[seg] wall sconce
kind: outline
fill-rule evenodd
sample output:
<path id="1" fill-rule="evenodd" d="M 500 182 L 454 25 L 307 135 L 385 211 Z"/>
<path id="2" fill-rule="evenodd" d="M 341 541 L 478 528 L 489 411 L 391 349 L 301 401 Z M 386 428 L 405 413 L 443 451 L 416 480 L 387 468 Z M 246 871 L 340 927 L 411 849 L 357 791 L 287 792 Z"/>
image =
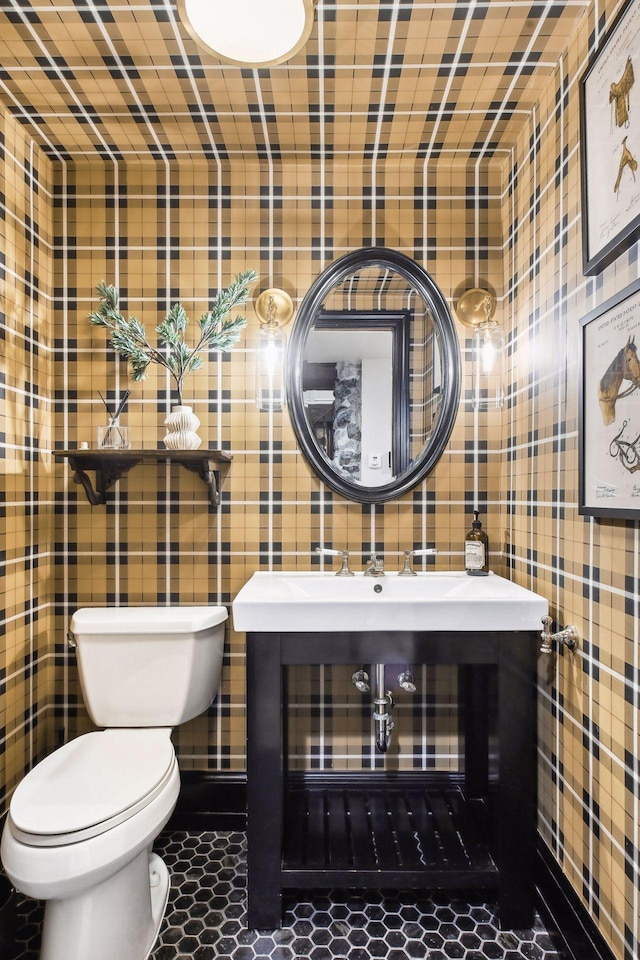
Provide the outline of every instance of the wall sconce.
<path id="1" fill-rule="evenodd" d="M 282 329 L 291 319 L 294 313 L 294 306 L 290 296 L 285 291 L 275 288 L 271 288 L 261 293 L 255 303 L 255 311 L 260 321 L 260 328 L 257 341 L 256 376 L 256 401 L 259 411 L 281 411 L 285 403 L 284 370 L 284 361 L 287 341 Z"/>
<path id="2" fill-rule="evenodd" d="M 486 289 L 473 288 L 464 292 L 458 299 L 456 310 L 459 319 L 464 325 L 473 329 L 472 350 L 473 377 L 472 382 L 472 405 L 474 409 L 499 408 L 503 406 L 506 363 L 506 348 L 505 339 L 499 324 L 493 319 L 496 309 L 496 297 Z"/>
<path id="3" fill-rule="evenodd" d="M 220 60 L 242 66 L 264 67 L 279 64 L 293 57 L 308 41 L 313 25 L 316 0 L 178 0 L 178 8 L 181 20 L 193 39 Z"/>

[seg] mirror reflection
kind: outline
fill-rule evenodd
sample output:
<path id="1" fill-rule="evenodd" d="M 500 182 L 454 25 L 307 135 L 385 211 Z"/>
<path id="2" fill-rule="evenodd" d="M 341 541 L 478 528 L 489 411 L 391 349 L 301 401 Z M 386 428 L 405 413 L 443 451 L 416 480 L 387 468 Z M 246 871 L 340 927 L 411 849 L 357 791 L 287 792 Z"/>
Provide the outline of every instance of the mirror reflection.
<path id="1" fill-rule="evenodd" d="M 408 491 L 434 467 L 447 442 L 456 416 L 460 385 L 460 358 L 456 332 L 445 299 L 431 277 L 411 258 L 387 248 L 369 248 L 344 255 L 318 277 L 302 301 L 289 342 L 286 373 L 289 412 L 301 450 L 321 479 L 343 496 L 363 502 L 385 502 Z"/>
<path id="2" fill-rule="evenodd" d="M 310 431 L 335 470 L 351 482 L 372 487 L 383 486 L 402 474 L 421 455 L 433 432 L 440 411 L 441 381 L 439 335 L 429 306 L 406 279 L 387 268 L 375 265 L 355 271 L 333 288 L 313 320 L 303 348 L 302 381 L 303 403 Z"/>

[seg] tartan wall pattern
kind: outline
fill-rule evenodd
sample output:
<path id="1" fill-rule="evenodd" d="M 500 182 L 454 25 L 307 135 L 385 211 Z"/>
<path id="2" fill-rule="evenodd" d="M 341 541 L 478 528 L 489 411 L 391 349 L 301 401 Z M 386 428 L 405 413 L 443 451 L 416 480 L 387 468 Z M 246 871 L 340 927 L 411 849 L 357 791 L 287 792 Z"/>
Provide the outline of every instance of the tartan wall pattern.
<path id="1" fill-rule="evenodd" d="M 0 698 L 4 801 L 33 760 L 89 725 L 77 690 L 76 665 L 63 645 L 69 617 L 79 604 L 229 602 L 253 569 L 319 569 L 314 545 L 347 546 L 357 560 L 376 548 L 393 570 L 406 546 L 438 546 L 437 567 L 460 567 L 470 512 L 478 504 L 491 540 L 493 566 L 548 597 L 558 625 L 575 623 L 583 639 L 576 654 L 563 651 L 539 665 L 539 829 L 619 960 L 636 960 L 640 947 L 640 676 L 638 522 L 587 521 L 577 514 L 577 350 L 579 317 L 638 276 L 637 245 L 594 280 L 582 276 L 578 98 L 578 76 L 619 5 L 608 0 L 571 8 L 580 19 L 556 51 L 549 39 L 551 80 L 512 111 L 486 115 L 479 135 L 464 110 L 472 76 L 449 72 L 440 80 L 458 101 L 433 100 L 416 137 L 408 119 L 404 146 L 430 136 L 420 163 L 385 161 L 386 140 L 335 156 L 336 138 L 315 139 L 296 110 L 320 117 L 305 85 L 231 71 L 207 124 L 183 122 L 174 86 L 158 83 L 158 128 L 146 106 L 137 122 L 129 67 L 108 85 L 102 59 L 72 78 L 52 61 L 42 83 L 34 57 L 45 55 L 14 2 L 2 3 L 2 95 L 22 122 L 3 114 L 0 174 L 2 376 L 3 551 L 3 655 Z M 254 316 L 239 348 L 226 358 L 213 357 L 187 384 L 205 442 L 233 452 L 219 513 L 209 513 L 201 481 L 175 467 L 138 467 L 115 487 L 107 507 L 90 508 L 50 449 L 92 439 L 104 416 L 97 389 L 111 400 L 129 385 L 127 371 L 85 321 L 102 276 L 119 285 L 126 308 L 152 327 L 176 298 L 196 317 L 219 288 L 246 265 L 260 270 L 260 287 L 283 286 L 297 303 L 320 270 L 347 249 L 384 242 L 416 257 L 432 274 L 450 302 L 465 287 L 488 281 L 497 292 L 511 352 L 508 402 L 501 415 L 471 413 L 469 364 L 465 363 L 463 393 L 454 434 L 436 470 L 420 488 L 396 503 L 374 508 L 347 503 L 317 483 L 296 448 L 286 414 L 263 415 L 253 406 Z M 374 766 L 369 712 L 344 669 L 301 668 L 294 677 L 295 758 L 299 767 Z M 455 672 L 418 668 L 418 698 L 399 698 L 394 754 L 385 762 L 406 767 L 458 767 Z M 209 713 L 174 733 L 182 768 L 242 770 L 244 766 L 244 638 L 229 625 L 222 691 Z M 156 446 L 170 402 L 170 383 L 154 376 L 135 388 L 126 415 L 134 440 Z M 497 5 L 477 5 L 486 15 L 477 26 L 498 53 L 513 39 L 489 23 Z M 376 114 L 365 123 L 397 135 L 404 109 L 392 83 L 385 92 L 396 106 L 392 121 Z M 267 91 L 268 112 L 248 122 L 236 99 Z M 494 131 L 515 148 L 508 155 L 486 147 Z M 99 29 L 92 10 L 70 33 Z M 53 168 L 25 134 L 28 129 L 57 161 Z M 53 31 L 54 6 L 35 15 Z M 42 41 L 57 57 L 61 25 L 58 37 Z M 463 30 L 471 4 L 458 4 Z M 282 162 L 293 148 L 302 162 Z M 335 103 L 350 103 L 331 85 Z M 453 138 L 440 146 L 445 124 Z M 471 338 L 457 328 L 465 351 Z M 524 5 L 508 5 L 515 19 Z"/>
<path id="2" fill-rule="evenodd" d="M 52 431 L 53 369 L 52 339 L 53 223 L 53 187 L 52 164 L 25 134 L 24 130 L 0 109 L 0 636 L 0 808 L 34 760 L 51 748 L 53 727 L 53 518 L 51 457 Z"/>
<path id="3" fill-rule="evenodd" d="M 505 311 L 511 314 L 511 397 L 504 416 L 500 475 L 506 564 L 512 578 L 546 596 L 557 625 L 575 624 L 582 639 L 575 654 L 565 650 L 539 661 L 538 818 L 539 830 L 618 960 L 635 960 L 640 954 L 640 658 L 638 557 L 640 550 L 639 522 L 585 518 L 578 514 L 578 410 L 580 318 L 639 276 L 637 243 L 597 277 L 585 278 L 582 271 L 578 77 L 619 7 L 613 2 L 592 7 L 562 59 L 519 141 L 507 174 L 504 214 L 508 283 Z"/>
<path id="4" fill-rule="evenodd" d="M 249 157 L 263 161 L 366 158 L 372 163 L 385 158 L 430 160 L 466 156 L 488 157 L 510 148 L 590 0 L 516 0 L 508 4 L 498 0 L 380 0 L 352 3 L 319 0 L 313 30 L 305 48 L 284 65 L 257 70 L 224 64 L 195 43 L 181 22 L 173 0 L 78 0 L 61 8 L 57 0 L 0 0 L 0 98 L 21 123 L 25 123 L 51 158 L 61 161 L 92 155 L 116 162 L 145 156 L 168 162 L 199 157 L 217 163 Z"/>
<path id="5" fill-rule="evenodd" d="M 153 368 L 144 383 L 132 384 L 125 365 L 108 349 L 103 330 L 91 327 L 85 318 L 96 302 L 95 283 L 104 278 L 120 287 L 124 312 L 134 314 L 151 329 L 177 298 L 196 317 L 238 271 L 254 266 L 261 276 L 254 293 L 271 286 L 284 287 L 297 305 L 321 269 L 343 253 L 373 242 L 398 248 L 423 262 L 449 299 L 467 271 L 501 288 L 500 181 L 485 165 L 433 166 L 427 176 L 444 200 L 427 214 L 422 166 L 380 167 L 375 174 L 395 200 L 389 208 L 363 204 L 368 171 L 334 165 L 282 165 L 266 171 L 260 163 L 230 164 L 221 181 L 213 164 L 91 164 L 68 165 L 56 188 L 55 246 L 62 258 L 69 285 L 56 288 L 56 445 L 61 448 L 93 440 L 106 415 L 97 390 L 112 400 L 129 386 L 133 389 L 125 417 L 133 445 L 158 446 L 170 401 L 168 381 Z M 437 545 L 439 567 L 461 568 L 464 535 L 477 500 L 491 530 L 499 507 L 497 483 L 498 457 L 475 443 L 472 417 L 463 396 L 454 435 L 438 467 L 421 487 L 397 502 L 376 508 L 347 502 L 317 482 L 297 448 L 287 413 L 260 413 L 254 403 L 254 372 L 257 320 L 249 304 L 247 328 L 238 347 L 223 357 L 213 355 L 187 382 L 185 398 L 200 419 L 203 441 L 231 452 L 233 459 L 223 484 L 221 510 L 210 514 L 204 484 L 177 467 L 138 466 L 115 486 L 106 507 L 91 508 L 63 462 L 55 465 L 57 573 L 66 586 L 57 605 L 59 637 L 63 637 L 71 611 L 84 604 L 228 603 L 255 569 L 318 569 L 315 545 L 349 548 L 357 571 L 373 549 L 383 554 L 389 571 L 400 569 L 404 549 Z M 295 724 L 291 747 L 297 766 L 367 768 L 381 762 L 373 755 L 371 707 L 349 682 L 353 667 L 293 672 Z M 449 670 L 421 670 L 418 697 L 399 696 L 395 744 L 385 763 L 392 767 L 457 767 L 460 752 L 455 714 L 458 678 Z M 245 712 L 244 636 L 234 633 L 230 622 L 221 693 L 209 714 L 174 732 L 182 767 L 240 770 L 244 768 Z M 74 659 L 63 653 L 57 662 L 56 713 L 61 738 L 87 728 L 78 692 Z M 481 207 L 471 206 L 470 183 L 481 185 Z M 494 542 L 493 565 L 500 567 L 501 542 Z M 460 243 L 460 217 L 470 225 L 464 243 Z M 476 243 L 474 227 L 479 217 L 484 242 Z M 328 191 L 318 196 L 312 185 L 324 181 Z M 360 197 L 360 217 L 351 217 Z M 429 239 L 422 232 L 428 215 Z"/>

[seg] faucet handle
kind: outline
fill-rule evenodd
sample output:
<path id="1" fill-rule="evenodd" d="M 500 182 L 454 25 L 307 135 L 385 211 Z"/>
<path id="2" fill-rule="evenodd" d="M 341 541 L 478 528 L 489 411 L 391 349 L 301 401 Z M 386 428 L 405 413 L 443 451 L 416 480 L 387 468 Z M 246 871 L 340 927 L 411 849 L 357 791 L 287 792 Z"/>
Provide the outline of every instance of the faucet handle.
<path id="1" fill-rule="evenodd" d="M 416 576 L 417 574 L 413 569 L 411 563 L 411 558 L 417 556 L 435 555 L 439 551 L 435 548 L 424 548 L 426 549 L 410 550 L 404 550 L 404 564 L 403 569 L 399 572 L 398 576 Z"/>
<path id="2" fill-rule="evenodd" d="M 348 549 L 338 550 L 319 546 L 315 548 L 315 552 L 321 555 L 338 556 L 342 558 L 342 567 L 336 572 L 336 576 L 354 576 L 354 574 L 348 567 Z"/>

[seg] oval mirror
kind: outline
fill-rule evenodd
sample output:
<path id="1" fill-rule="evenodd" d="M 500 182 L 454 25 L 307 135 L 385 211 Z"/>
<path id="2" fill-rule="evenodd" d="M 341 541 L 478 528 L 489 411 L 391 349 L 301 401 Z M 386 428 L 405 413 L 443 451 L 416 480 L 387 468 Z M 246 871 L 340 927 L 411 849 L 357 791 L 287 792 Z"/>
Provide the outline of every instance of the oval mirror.
<path id="1" fill-rule="evenodd" d="M 300 448 L 318 477 L 347 499 L 371 503 L 388 501 L 409 491 L 432 470 L 444 450 L 456 417 L 460 388 L 460 352 L 453 320 L 443 295 L 431 277 L 411 258 L 387 248 L 366 248 L 346 254 L 328 267 L 315 281 L 301 303 L 289 341 L 286 366 L 287 393 L 290 416 Z"/>

